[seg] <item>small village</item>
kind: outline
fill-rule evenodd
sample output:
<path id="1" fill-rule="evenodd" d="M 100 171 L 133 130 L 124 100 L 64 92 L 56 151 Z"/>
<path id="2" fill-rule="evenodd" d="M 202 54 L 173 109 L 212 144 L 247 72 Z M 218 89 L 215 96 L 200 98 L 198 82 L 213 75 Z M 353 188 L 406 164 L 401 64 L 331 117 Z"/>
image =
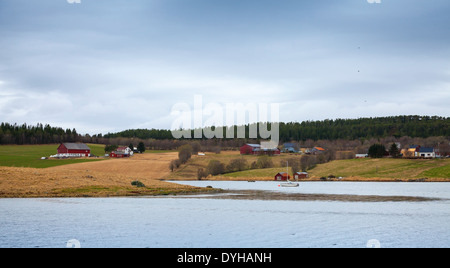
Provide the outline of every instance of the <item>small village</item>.
<path id="1" fill-rule="evenodd" d="M 247 143 L 239 148 L 239 153 L 241 157 L 250 156 L 262 156 L 275 157 L 283 155 L 287 155 L 299 157 L 306 156 L 319 156 L 328 153 L 326 148 L 317 146 L 310 148 L 300 148 L 296 143 L 286 143 L 277 147 L 266 147 L 261 144 Z M 449 157 L 448 155 L 441 155 L 438 149 L 430 147 L 423 147 L 419 145 L 410 145 L 407 149 L 398 149 L 402 147 L 399 143 L 394 143 L 391 147 L 395 146 L 398 150 L 398 153 L 394 156 L 390 155 L 390 150 L 385 150 L 383 157 L 389 158 L 420 159 L 431 159 Z M 91 150 L 87 144 L 81 143 L 61 143 L 57 149 L 57 154 L 49 157 L 55 159 L 78 158 L 100 157 L 91 154 Z M 292 170 L 292 177 L 289 173 L 289 164 L 286 160 L 286 167 L 280 167 L 278 173 L 274 174 L 274 181 L 284 182 L 294 180 L 296 181 L 308 179 L 310 176 L 307 169 L 299 170 Z M 140 153 L 138 149 L 131 146 L 113 146 L 111 151 L 104 154 L 101 158 L 130 158 L 136 153 Z M 369 158 L 369 154 L 354 154 L 351 158 L 356 159 Z M 198 152 L 198 156 L 202 157 L 206 156 L 206 152 Z M 335 179 L 343 179 L 341 176 Z M 47 159 L 45 156 L 43 159 Z M 105 146 L 105 151 L 107 150 Z"/>

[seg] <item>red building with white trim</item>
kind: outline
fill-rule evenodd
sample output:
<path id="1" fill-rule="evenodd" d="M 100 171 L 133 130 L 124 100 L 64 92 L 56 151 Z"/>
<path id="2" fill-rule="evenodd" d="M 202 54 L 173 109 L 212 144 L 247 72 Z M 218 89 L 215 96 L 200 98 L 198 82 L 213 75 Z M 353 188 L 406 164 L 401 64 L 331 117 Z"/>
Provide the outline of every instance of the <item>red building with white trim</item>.
<path id="1" fill-rule="evenodd" d="M 57 151 L 59 156 L 68 157 L 89 157 L 91 153 L 91 149 L 85 144 L 79 143 L 63 143 L 58 147 Z"/>
<path id="2" fill-rule="evenodd" d="M 285 172 L 281 172 L 275 175 L 275 181 L 286 181 L 290 179 L 290 175 L 287 175 L 289 174 Z"/>

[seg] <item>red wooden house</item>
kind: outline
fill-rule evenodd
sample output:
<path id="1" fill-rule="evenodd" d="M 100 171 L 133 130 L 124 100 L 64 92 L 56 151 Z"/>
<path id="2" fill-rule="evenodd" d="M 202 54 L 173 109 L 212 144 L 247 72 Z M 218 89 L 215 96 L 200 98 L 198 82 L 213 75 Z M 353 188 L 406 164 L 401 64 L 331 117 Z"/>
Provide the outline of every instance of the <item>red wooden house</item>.
<path id="1" fill-rule="evenodd" d="M 288 181 L 286 180 L 290 179 L 290 175 L 289 175 L 285 172 L 281 172 L 276 175 L 275 176 L 275 181 Z"/>
<path id="2" fill-rule="evenodd" d="M 308 173 L 306 172 L 298 172 L 294 173 L 294 179 L 296 180 L 305 179 L 309 177 Z"/>
<path id="3" fill-rule="evenodd" d="M 133 154 L 132 150 L 128 147 L 118 147 L 117 150 L 110 153 L 110 157 L 113 158 L 122 158 L 129 157 Z"/>
<path id="4" fill-rule="evenodd" d="M 58 155 L 72 157 L 81 157 L 83 156 L 88 157 L 90 156 L 91 150 L 86 144 L 78 143 L 63 143 L 57 148 Z"/>

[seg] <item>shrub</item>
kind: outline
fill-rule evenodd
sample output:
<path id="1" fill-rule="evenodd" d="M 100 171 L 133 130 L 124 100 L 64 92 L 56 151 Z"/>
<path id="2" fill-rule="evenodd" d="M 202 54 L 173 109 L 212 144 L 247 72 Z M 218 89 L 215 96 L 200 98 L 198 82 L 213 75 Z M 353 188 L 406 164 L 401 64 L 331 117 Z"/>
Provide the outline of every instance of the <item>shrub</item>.
<path id="1" fill-rule="evenodd" d="M 301 170 L 305 172 L 313 168 L 317 165 L 317 157 L 315 156 L 305 155 L 301 157 L 300 162 Z"/>
<path id="2" fill-rule="evenodd" d="M 230 161 L 226 168 L 227 172 L 231 172 L 242 171 L 248 169 L 248 167 L 247 160 L 243 158 L 237 158 L 239 159 L 234 159 Z"/>
<path id="3" fill-rule="evenodd" d="M 172 160 L 169 165 L 169 167 L 172 172 L 176 169 L 181 165 L 181 161 L 178 159 L 174 159 L 176 160 Z"/>
<path id="4" fill-rule="evenodd" d="M 141 182 L 136 180 L 136 181 L 131 182 L 131 185 L 134 186 L 139 187 L 137 188 L 145 187 L 145 185 Z"/>
<path id="5" fill-rule="evenodd" d="M 185 145 L 184 145 L 179 148 L 179 152 L 178 157 L 179 155 L 179 159 L 181 162 L 181 164 L 183 164 L 185 163 L 191 158 L 193 150 L 192 146 L 188 144 L 187 144 Z"/>
<path id="6" fill-rule="evenodd" d="M 259 157 L 256 164 L 257 164 L 258 168 L 262 169 L 265 168 L 272 168 L 274 165 L 271 158 L 268 156 L 262 156 L 260 157 Z"/>
<path id="7" fill-rule="evenodd" d="M 117 150 L 118 146 L 119 145 L 105 145 L 105 148 L 104 149 L 105 153 L 109 153 L 113 151 Z"/>
<path id="8" fill-rule="evenodd" d="M 206 178 L 208 175 L 206 171 L 202 168 L 199 168 L 197 172 L 197 179 L 200 180 L 203 178 Z"/>
<path id="9" fill-rule="evenodd" d="M 298 158 L 290 158 L 286 160 L 281 160 L 280 163 L 281 166 L 284 167 L 288 164 L 290 168 L 291 168 L 293 173 L 299 172 L 301 170 L 301 166 L 300 159 Z M 287 164 L 286 162 L 287 160 Z"/>
<path id="10" fill-rule="evenodd" d="M 217 160 L 211 160 L 208 165 L 206 170 L 207 174 L 216 175 L 222 174 L 225 173 L 225 166 L 224 164 Z"/>

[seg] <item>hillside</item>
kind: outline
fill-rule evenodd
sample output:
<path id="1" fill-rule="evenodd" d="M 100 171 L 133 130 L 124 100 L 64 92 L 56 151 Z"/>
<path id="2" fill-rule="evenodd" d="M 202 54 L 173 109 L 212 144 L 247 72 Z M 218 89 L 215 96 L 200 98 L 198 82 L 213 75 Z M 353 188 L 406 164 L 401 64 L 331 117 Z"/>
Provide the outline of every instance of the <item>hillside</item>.
<path id="1" fill-rule="evenodd" d="M 393 159 L 391 158 L 375 159 L 366 158 L 368 159 L 362 159 L 340 160 L 334 161 L 324 164 L 319 165 L 310 172 L 312 176 L 318 178 L 333 175 L 337 177 L 347 177 L 363 178 L 367 179 L 371 178 L 394 179 L 405 179 L 409 180 L 420 179 L 445 179 L 450 181 L 450 159 Z"/>
<path id="2" fill-rule="evenodd" d="M 342 177 L 346 180 L 353 180 L 394 181 L 400 180 L 405 181 L 423 180 L 424 181 L 450 181 L 450 159 L 435 160 L 417 159 L 372 159 L 369 158 L 365 159 L 337 160 L 325 164 L 321 164 L 309 171 L 310 180 L 320 180 L 320 178 L 327 178 L 331 175 L 337 178 Z M 271 168 L 267 169 L 262 169 L 250 170 L 226 174 L 222 176 L 213 179 L 247 180 L 273 180 L 275 173 L 285 170 L 279 168 Z"/>

